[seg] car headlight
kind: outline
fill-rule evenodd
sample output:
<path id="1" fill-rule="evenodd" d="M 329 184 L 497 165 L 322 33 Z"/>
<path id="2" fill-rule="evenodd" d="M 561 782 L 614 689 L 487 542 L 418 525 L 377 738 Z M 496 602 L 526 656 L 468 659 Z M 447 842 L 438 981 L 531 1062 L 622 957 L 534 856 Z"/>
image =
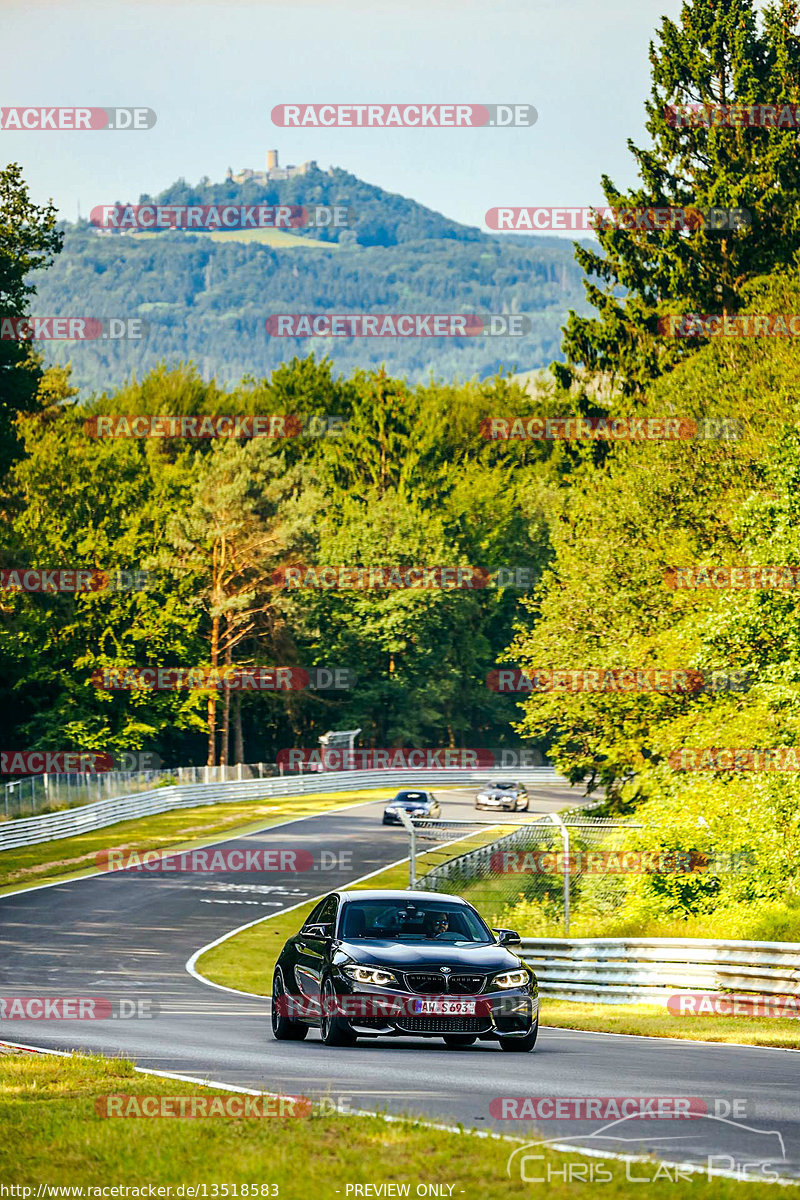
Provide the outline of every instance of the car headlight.
<path id="1" fill-rule="evenodd" d="M 385 810 L 386 813 L 395 814 L 399 811 L 396 807 L 388 806 L 387 806 Z"/>
<path id="2" fill-rule="evenodd" d="M 344 973 L 356 982 L 381 986 L 397 982 L 396 976 L 390 972 L 383 969 L 360 966 L 346 966 L 342 968 Z"/>
<path id="3" fill-rule="evenodd" d="M 490 986 L 500 988 L 512 988 L 524 986 L 528 982 L 529 978 L 528 972 L 524 970 L 514 970 L 499 974 L 493 977 Z"/>

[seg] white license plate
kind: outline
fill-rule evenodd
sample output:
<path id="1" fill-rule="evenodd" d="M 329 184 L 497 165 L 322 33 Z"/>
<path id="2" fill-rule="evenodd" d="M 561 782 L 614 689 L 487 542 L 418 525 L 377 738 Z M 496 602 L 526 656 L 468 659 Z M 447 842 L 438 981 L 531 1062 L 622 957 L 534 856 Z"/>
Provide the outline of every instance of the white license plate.
<path id="1" fill-rule="evenodd" d="M 419 999 L 414 1002 L 414 1013 L 424 1015 L 451 1015 L 455 1016 L 466 1015 L 475 1015 L 477 1003 L 473 1000 L 454 1000 L 437 998 L 435 999 Z"/>

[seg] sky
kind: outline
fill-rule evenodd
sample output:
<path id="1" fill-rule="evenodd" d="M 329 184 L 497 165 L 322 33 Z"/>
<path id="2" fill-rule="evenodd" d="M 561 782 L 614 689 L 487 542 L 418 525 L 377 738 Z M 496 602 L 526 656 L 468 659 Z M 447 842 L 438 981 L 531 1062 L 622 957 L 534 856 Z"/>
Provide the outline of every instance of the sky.
<path id="1" fill-rule="evenodd" d="M 70 0 L 0 0 L 0 44 L 4 46 L 0 105 L 147 106 L 158 113 L 154 129 L 134 131 L 0 131 L 0 159 L 20 162 L 35 203 L 53 199 L 62 217 L 71 220 L 100 204 L 137 201 L 141 193 L 155 194 L 178 178 L 223 180 L 228 167 L 265 167 L 267 149 L 278 149 L 281 165 L 315 159 L 321 168 L 336 165 L 373 184 L 414 199 L 460 222 L 485 228 L 483 215 L 494 206 L 587 206 L 602 203 L 601 174 L 608 173 L 623 188 L 636 181 L 626 138 L 646 144 L 643 101 L 649 92 L 648 44 L 663 16 L 678 17 L 680 0 L 372 0 L 291 0 L 229 0 L 224 5 L 202 0 L 75 3 Z M 273 126 L 270 113 L 276 103 L 525 103 L 535 105 L 539 118 L 532 127 L 457 129 L 289 129 Z"/>

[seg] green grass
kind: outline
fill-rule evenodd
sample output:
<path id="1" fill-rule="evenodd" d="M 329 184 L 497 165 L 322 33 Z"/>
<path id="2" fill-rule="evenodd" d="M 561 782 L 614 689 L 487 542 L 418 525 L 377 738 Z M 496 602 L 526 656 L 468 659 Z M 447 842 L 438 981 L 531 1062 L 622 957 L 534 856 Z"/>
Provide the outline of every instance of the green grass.
<path id="1" fill-rule="evenodd" d="M 166 1187 L 206 1184 L 208 1198 L 230 1184 L 275 1184 L 280 1200 L 345 1200 L 347 1184 L 407 1183 L 412 1197 L 419 1183 L 452 1183 L 452 1196 L 496 1200 L 527 1194 L 532 1186 L 506 1174 L 506 1163 L 517 1142 L 430 1129 L 412 1119 L 386 1122 L 377 1117 L 329 1115 L 317 1109 L 307 1117 L 262 1119 L 212 1118 L 108 1119 L 98 1115 L 94 1100 L 109 1094 L 135 1096 L 227 1095 L 222 1088 L 211 1093 L 198 1085 L 140 1075 L 126 1061 L 82 1056 L 64 1058 L 25 1054 L 0 1055 L 0 1180 L 37 1189 L 39 1184 L 78 1185 L 84 1188 L 119 1185 Z M 684 1194 L 706 1200 L 776 1196 L 767 1184 L 744 1184 L 696 1175 L 676 1184 L 662 1176 L 647 1189 L 647 1194 L 679 1199 Z M 559 1154 L 548 1149 L 536 1172 L 588 1171 L 592 1161 L 577 1154 Z M 606 1160 L 605 1169 L 613 1175 L 602 1191 L 609 1200 L 632 1195 L 624 1164 Z M 577 1184 L 555 1175 L 547 1187 L 548 1200 L 564 1200 L 575 1195 Z M 635 1176 L 652 1178 L 658 1168 L 654 1162 L 636 1165 Z M 530 1141 L 549 1136 L 531 1127 Z"/>
<path id="2" fill-rule="evenodd" d="M 315 249 L 330 249 L 337 250 L 341 247 L 335 242 L 324 242 L 315 238 L 305 237 L 277 228 L 261 228 L 263 229 L 221 230 L 210 232 L 195 230 L 188 231 L 192 236 L 216 242 L 254 242 L 267 245 L 274 249 L 295 249 L 305 247 Z M 162 234 L 146 231 L 140 231 L 130 235 L 136 239 L 154 239 Z"/>
<path id="3" fill-rule="evenodd" d="M 800 1047 L 800 1021 L 794 1019 L 733 1017 L 705 1015 L 677 1015 L 657 1006 L 595 1004 L 556 1000 L 543 995 L 540 1001 L 541 1023 L 545 1025 L 583 1030 L 778 1047 Z M 298 930 L 314 906 L 314 899 L 291 911 L 275 914 L 233 936 L 200 957 L 196 969 L 209 980 L 239 990 L 264 995 L 270 995 L 274 964 L 285 941 Z M 408 881 L 408 867 L 404 862 L 358 884 L 356 888 L 405 888 Z"/>
<path id="4" fill-rule="evenodd" d="M 800 905 L 794 897 L 788 896 L 786 900 L 765 900 L 734 903 L 699 913 L 675 913 L 661 916 L 642 907 L 603 912 L 586 911 L 578 901 L 570 913 L 570 937 L 612 937 L 717 938 L 763 941 L 800 942 Z M 524 936 L 543 937 L 563 937 L 563 908 L 551 898 L 546 901 L 533 898 L 504 898 L 495 890 L 474 885 L 461 893 L 495 924 L 515 928 Z"/>
<path id="5" fill-rule="evenodd" d="M 541 998 L 540 1008 L 542 1024 L 574 1029 L 699 1041 L 779 1047 L 800 1048 L 800 1019 L 752 1018 L 744 1016 L 700 1015 L 678 1015 L 658 1006 L 644 1005 L 609 1005 L 556 1000 L 545 996 Z"/>
<path id="6" fill-rule="evenodd" d="M 0 892 L 56 879 L 79 877 L 94 873 L 95 857 L 99 851 L 116 847 L 139 852 L 162 849 L 189 850 L 213 840 L 219 835 L 241 836 L 280 821 L 323 812 L 346 804 L 387 798 L 395 793 L 389 789 L 273 798 L 266 798 L 181 809 L 124 822 L 74 837 L 0 852 Z"/>

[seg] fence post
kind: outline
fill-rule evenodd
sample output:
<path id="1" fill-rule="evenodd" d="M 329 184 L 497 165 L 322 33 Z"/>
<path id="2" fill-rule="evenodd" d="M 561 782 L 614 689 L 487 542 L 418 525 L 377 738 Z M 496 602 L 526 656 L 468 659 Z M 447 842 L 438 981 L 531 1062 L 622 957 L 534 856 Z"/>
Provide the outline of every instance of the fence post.
<path id="1" fill-rule="evenodd" d="M 416 835 L 415 828 L 407 812 L 402 807 L 398 807 L 398 815 L 402 823 L 408 832 L 410 841 L 409 846 L 409 889 L 413 890 L 416 886 Z"/>
<path id="2" fill-rule="evenodd" d="M 560 829 L 564 856 L 563 902 L 564 906 L 564 936 L 569 937 L 570 917 L 570 839 L 569 832 L 561 817 L 556 813 L 549 814 L 552 822 Z"/>

